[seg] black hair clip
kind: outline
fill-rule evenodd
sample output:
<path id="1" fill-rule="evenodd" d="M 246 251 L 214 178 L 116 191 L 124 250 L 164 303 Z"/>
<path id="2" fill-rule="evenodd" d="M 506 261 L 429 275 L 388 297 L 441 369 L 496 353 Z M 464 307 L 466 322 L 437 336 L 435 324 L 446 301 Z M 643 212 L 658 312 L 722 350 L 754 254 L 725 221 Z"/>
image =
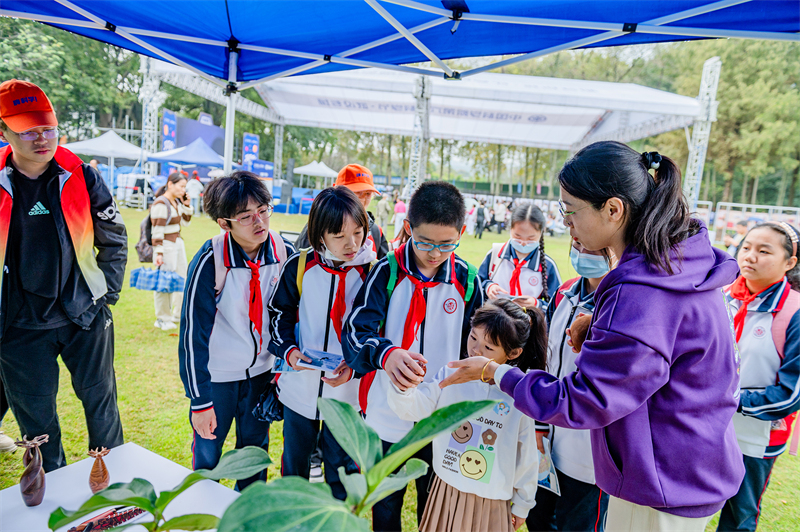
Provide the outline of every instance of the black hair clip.
<path id="1" fill-rule="evenodd" d="M 657 152 L 643 152 L 641 156 L 643 162 L 648 169 L 652 169 L 656 170 L 660 167 L 660 163 L 662 159 L 661 155 Z"/>

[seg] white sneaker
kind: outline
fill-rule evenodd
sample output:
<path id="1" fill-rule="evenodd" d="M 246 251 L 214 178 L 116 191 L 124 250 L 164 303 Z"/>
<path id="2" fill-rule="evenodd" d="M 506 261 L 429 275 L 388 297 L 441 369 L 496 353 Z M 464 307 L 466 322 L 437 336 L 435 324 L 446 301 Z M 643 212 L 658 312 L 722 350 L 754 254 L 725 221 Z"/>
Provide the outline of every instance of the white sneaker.
<path id="1" fill-rule="evenodd" d="M 170 322 L 164 322 L 162 319 L 161 323 L 161 327 L 160 328 L 165 331 L 173 330 L 178 328 L 177 324 L 173 322 L 169 321 Z"/>
<path id="2" fill-rule="evenodd" d="M 319 483 L 324 482 L 323 472 L 321 466 L 317 466 L 310 469 L 310 475 L 309 482 L 314 483 Z"/>
<path id="3" fill-rule="evenodd" d="M 0 430 L 0 453 L 12 453 L 16 451 L 17 447 L 13 439 L 5 434 Z"/>
<path id="4" fill-rule="evenodd" d="M 163 325 L 163 324 L 162 320 L 158 319 L 157 319 L 154 324 L 154 327 L 157 328 L 161 329 Z"/>

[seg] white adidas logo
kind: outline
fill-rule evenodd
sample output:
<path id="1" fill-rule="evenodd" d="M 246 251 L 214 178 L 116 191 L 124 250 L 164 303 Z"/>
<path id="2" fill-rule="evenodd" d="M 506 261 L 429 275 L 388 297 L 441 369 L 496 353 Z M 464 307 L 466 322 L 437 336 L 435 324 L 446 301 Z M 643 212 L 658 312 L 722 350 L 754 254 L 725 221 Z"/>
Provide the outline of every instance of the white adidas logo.
<path id="1" fill-rule="evenodd" d="M 50 214 L 50 211 L 44 207 L 44 206 L 41 202 L 37 202 L 32 208 L 29 212 L 30 217 L 31 216 L 38 215 Z"/>

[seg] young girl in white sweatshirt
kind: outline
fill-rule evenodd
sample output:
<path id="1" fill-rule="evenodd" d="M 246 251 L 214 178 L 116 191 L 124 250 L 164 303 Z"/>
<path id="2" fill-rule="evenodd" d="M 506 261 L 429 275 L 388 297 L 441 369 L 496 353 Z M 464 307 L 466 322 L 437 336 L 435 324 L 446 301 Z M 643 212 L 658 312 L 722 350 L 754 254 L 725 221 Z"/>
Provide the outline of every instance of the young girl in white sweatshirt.
<path id="1" fill-rule="evenodd" d="M 456 370 L 444 366 L 431 382 L 424 382 L 404 392 L 392 386 L 388 392 L 389 405 L 402 420 L 417 421 L 428 416 L 435 410 L 461 401 L 492 399 L 500 402 L 476 419 L 466 421 L 455 431 L 437 436 L 433 443 L 433 467 L 436 474 L 432 484 L 419 531 L 464 532 L 487 530 L 511 532 L 520 528 L 535 502 L 539 464 L 534 421 L 514 408 L 513 398 L 503 392 L 492 382 L 470 382 L 441 389 L 438 384 Z M 498 362 L 517 366 L 524 371 L 531 369 L 544 369 L 547 353 L 547 333 L 544 315 L 539 309 L 526 309 L 509 300 L 497 299 L 487 303 L 474 313 L 467 349 L 467 356 L 484 356 Z"/>

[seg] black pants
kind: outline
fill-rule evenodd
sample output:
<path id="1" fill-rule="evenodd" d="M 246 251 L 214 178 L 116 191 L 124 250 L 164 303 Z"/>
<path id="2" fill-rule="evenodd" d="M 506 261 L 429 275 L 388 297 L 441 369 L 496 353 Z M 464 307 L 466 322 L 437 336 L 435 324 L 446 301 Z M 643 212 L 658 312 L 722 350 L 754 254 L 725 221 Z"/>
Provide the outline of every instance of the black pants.
<path id="1" fill-rule="evenodd" d="M 252 412 L 261 394 L 273 378 L 273 372 L 269 371 L 245 380 L 228 382 L 211 382 L 211 397 L 213 401 L 217 426 L 214 432 L 216 439 L 204 439 L 193 429 L 192 451 L 193 455 L 193 469 L 212 469 L 218 465 L 226 438 L 235 419 L 235 449 L 240 449 L 246 446 L 258 446 L 268 452 L 269 440 L 269 423 L 256 419 Z M 246 479 L 238 480 L 235 485 L 238 492 L 258 480 L 266 481 L 268 470 L 264 470 Z M 191 411 L 189 415 L 191 424 Z"/>
<path id="2" fill-rule="evenodd" d="M 761 500 L 768 486 L 771 472 L 777 457 L 765 458 L 755 458 L 743 455 L 746 474 L 737 494 L 726 502 L 722 509 L 717 530 L 722 531 L 756 531 L 761 510 Z"/>
<path id="3" fill-rule="evenodd" d="M 402 530 L 402 509 L 406 486 L 388 496 L 373 506 L 373 531 L 378 532 L 398 532 Z M 415 480 L 417 492 L 417 522 L 420 524 L 427 501 L 433 473 L 432 462 L 432 444 L 428 444 L 417 452 L 414 457 L 422 460 L 428 464 L 428 472 Z M 384 456 L 393 443 L 382 441 Z"/>
<path id="4" fill-rule="evenodd" d="M 485 222 L 481 221 L 476 223 L 476 234 L 478 239 L 482 239 L 482 234 L 485 228 Z"/>
<path id="5" fill-rule="evenodd" d="M 112 448 L 125 443 L 117 403 L 117 391 L 113 364 L 114 354 L 114 336 L 111 310 L 105 304 L 87 330 L 72 324 L 49 330 L 8 329 L 0 344 L 0 373 L 10 407 L 19 425 L 21 434 L 31 438 L 44 434 L 49 434 L 49 441 L 40 447 L 45 471 L 51 471 L 66 465 L 56 405 L 59 380 L 59 369 L 57 358 L 59 354 L 70 373 L 74 391 L 83 405 L 88 432 L 90 449 L 102 447 Z"/>
<path id="6" fill-rule="evenodd" d="M 559 530 L 577 532 L 603 532 L 609 500 L 609 495 L 603 492 L 595 485 L 582 482 L 567 475 L 556 468 L 561 496 L 540 487 L 536 493 L 536 505 L 530 511 L 526 521 L 529 532 L 542 531 L 554 531 Z"/>
<path id="7" fill-rule="evenodd" d="M 5 393 L 3 383 L 0 377 L 0 427 L 2 426 L 2 422 L 9 408 L 8 402 Z"/>
<path id="8" fill-rule="evenodd" d="M 295 412 L 288 407 L 284 407 L 284 423 L 283 427 L 284 443 L 284 449 L 281 460 L 281 473 L 282 477 L 291 476 L 298 476 L 308 479 L 310 475 L 311 457 L 319 440 L 322 445 L 322 455 L 325 466 L 324 471 L 326 483 L 330 486 L 334 497 L 340 500 L 345 500 L 347 493 L 339 477 L 338 468 L 343 466 L 347 475 L 359 472 L 358 467 L 337 442 L 328 428 L 323 422 L 320 430 L 320 420 L 311 420 Z"/>

